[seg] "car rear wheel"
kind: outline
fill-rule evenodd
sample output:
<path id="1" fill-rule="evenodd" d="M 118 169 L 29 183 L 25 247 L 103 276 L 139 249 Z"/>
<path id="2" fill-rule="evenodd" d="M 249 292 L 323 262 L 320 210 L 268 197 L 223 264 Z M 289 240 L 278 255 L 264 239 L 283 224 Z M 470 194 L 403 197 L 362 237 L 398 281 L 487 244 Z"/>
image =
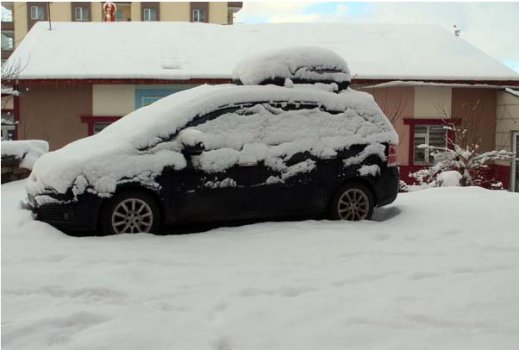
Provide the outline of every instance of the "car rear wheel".
<path id="1" fill-rule="evenodd" d="M 136 191 L 128 191 L 115 195 L 108 201 L 103 210 L 101 217 L 101 228 L 104 234 L 141 233 L 156 233 L 160 225 L 160 211 L 154 198 L 147 193 Z"/>
<path id="2" fill-rule="evenodd" d="M 343 185 L 339 188 L 334 195 L 330 203 L 329 210 L 329 217 L 334 220 L 346 220 L 351 221 L 370 220 L 373 213 L 374 207 L 374 202 L 373 195 L 368 187 L 360 183 L 354 182 Z"/>

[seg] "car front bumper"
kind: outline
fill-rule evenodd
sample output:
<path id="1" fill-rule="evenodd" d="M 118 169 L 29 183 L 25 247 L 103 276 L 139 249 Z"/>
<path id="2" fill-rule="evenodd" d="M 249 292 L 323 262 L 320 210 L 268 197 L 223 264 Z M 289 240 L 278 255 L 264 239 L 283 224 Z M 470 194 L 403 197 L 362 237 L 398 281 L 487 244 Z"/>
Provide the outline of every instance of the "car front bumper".
<path id="1" fill-rule="evenodd" d="M 36 219 L 47 223 L 63 231 L 95 231 L 97 226 L 98 214 L 102 205 L 103 199 L 89 193 L 78 196 L 78 201 L 59 203 L 52 203 L 37 205 L 33 199 L 29 197 L 29 207 L 36 215 Z"/>

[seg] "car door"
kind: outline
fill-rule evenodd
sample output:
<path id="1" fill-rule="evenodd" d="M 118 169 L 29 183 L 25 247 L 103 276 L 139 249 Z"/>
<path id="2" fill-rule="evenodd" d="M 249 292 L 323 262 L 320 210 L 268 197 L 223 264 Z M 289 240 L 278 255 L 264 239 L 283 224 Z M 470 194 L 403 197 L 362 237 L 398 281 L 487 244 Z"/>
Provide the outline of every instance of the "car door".
<path id="1" fill-rule="evenodd" d="M 244 152 L 257 145 L 263 131 L 264 126 L 253 111 L 256 104 L 250 103 L 239 106 L 224 107 L 208 114 L 196 118 L 185 127 L 197 130 L 204 136 L 204 150 L 198 155 L 186 156 L 187 167 L 180 171 L 171 171 L 168 175 L 163 177 L 167 189 L 165 193 L 168 210 L 175 222 L 189 223 L 194 222 L 210 222 L 261 217 L 263 204 L 266 200 L 260 188 L 261 184 L 265 183 L 270 175 L 268 170 L 263 161 L 243 156 Z"/>
<path id="2" fill-rule="evenodd" d="M 265 138 L 273 158 L 279 160 L 277 166 L 271 167 L 271 174 L 270 181 L 262 186 L 265 198 L 271 198 L 270 203 L 263 209 L 264 215 L 269 217 L 280 216 L 291 216 L 321 213 L 326 208 L 329 189 L 335 180 L 337 171 L 337 159 L 332 155 L 320 154 L 318 149 L 322 140 L 320 139 L 321 135 L 320 119 L 325 112 L 319 104 L 300 101 L 289 103 L 271 103 L 272 107 L 281 111 L 271 119 L 265 130 Z"/>

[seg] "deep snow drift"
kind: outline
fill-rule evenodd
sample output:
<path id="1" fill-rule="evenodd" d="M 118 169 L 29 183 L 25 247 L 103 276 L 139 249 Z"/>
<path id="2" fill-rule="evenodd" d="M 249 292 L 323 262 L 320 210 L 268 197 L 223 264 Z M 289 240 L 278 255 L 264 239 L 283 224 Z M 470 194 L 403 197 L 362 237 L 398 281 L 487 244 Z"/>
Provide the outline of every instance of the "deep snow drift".
<path id="1" fill-rule="evenodd" d="M 474 188 L 437 188 L 400 195 L 394 205 L 375 211 L 375 222 L 346 222 L 312 221 L 258 224 L 241 227 L 216 229 L 205 233 L 171 236 L 137 235 L 79 238 L 69 237 L 43 223 L 33 221 L 29 212 L 18 208 L 24 194 L 24 181 L 2 185 L 2 345 L 4 349 L 139 349 L 215 349 L 298 349 L 393 349 L 398 350 L 435 349 L 483 349 L 516 350 L 519 340 L 519 239 L 517 222 L 518 194 Z"/>

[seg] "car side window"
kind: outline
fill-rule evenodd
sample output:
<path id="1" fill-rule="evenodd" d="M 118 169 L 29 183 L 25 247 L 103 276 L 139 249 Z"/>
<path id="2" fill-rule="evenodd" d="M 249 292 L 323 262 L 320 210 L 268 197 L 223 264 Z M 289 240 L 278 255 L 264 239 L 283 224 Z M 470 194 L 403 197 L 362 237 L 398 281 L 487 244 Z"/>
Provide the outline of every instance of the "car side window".
<path id="1" fill-rule="evenodd" d="M 201 132 L 204 146 L 207 151 L 223 148 L 228 148 L 236 150 L 241 150 L 245 145 L 260 142 L 263 137 L 265 127 L 261 113 L 264 108 L 262 103 L 252 103 L 250 104 L 223 108 L 217 111 L 201 117 L 197 118 L 187 126 L 195 129 Z"/>
<path id="2" fill-rule="evenodd" d="M 320 158 L 331 158 L 337 155 L 334 148 L 344 137 L 344 113 L 328 112 L 315 103 L 297 102 L 290 103 L 284 102 L 276 102 L 264 103 L 260 102 L 234 107 L 225 108 L 213 114 L 197 118 L 187 126 L 196 129 L 197 137 L 203 144 L 205 150 L 198 156 L 193 157 L 193 164 L 198 168 L 207 172 L 221 172 L 235 165 L 248 166 L 261 163 L 275 171 L 292 171 L 287 167 L 306 161 L 311 168 L 313 160 Z"/>

